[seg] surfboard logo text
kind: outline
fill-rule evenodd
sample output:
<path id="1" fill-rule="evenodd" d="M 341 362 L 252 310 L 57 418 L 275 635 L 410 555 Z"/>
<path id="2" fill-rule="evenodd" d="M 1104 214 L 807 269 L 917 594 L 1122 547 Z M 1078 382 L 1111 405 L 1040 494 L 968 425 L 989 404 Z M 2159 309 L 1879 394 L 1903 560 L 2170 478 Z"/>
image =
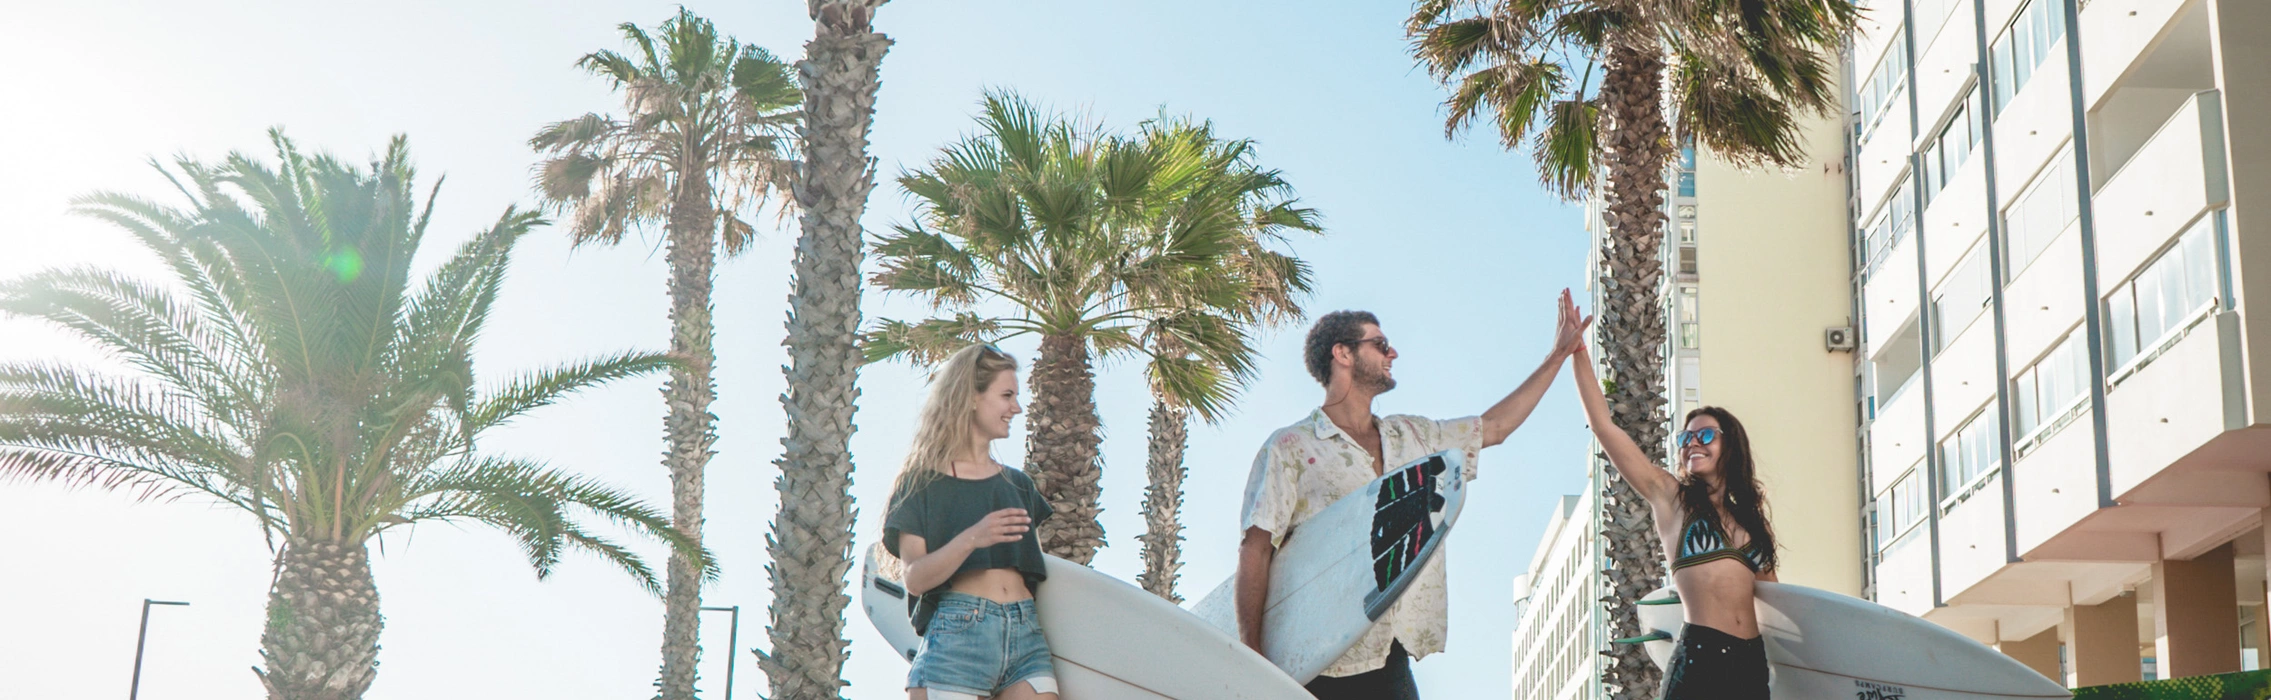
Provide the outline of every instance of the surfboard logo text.
<path id="1" fill-rule="evenodd" d="M 1906 696 L 1906 691 L 1904 687 L 1861 680 L 1855 680 L 1857 688 L 1854 696 L 1856 700 L 1903 700 Z"/>

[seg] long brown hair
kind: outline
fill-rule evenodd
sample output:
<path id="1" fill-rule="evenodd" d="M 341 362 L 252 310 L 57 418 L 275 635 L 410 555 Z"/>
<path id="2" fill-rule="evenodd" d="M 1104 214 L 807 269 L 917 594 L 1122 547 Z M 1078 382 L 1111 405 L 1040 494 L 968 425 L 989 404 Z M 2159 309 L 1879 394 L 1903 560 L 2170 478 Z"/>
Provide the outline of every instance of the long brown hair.
<path id="1" fill-rule="evenodd" d="M 1773 572 L 1779 567 L 1774 535 L 1767 514 L 1768 508 L 1762 488 L 1756 477 L 1755 465 L 1746 430 L 1738 419 L 1724 408 L 1705 406 L 1689 411 L 1685 420 L 1690 423 L 1700 416 L 1710 416 L 1718 422 L 1720 450 L 1716 467 L 1721 477 L 1726 508 L 1741 528 L 1748 534 L 1751 548 L 1760 553 L 1760 572 Z M 1690 522 L 1700 518 L 1718 519 L 1718 509 L 1711 499 L 1709 484 L 1691 473 L 1682 477 L 1680 488 L 1685 515 Z"/>

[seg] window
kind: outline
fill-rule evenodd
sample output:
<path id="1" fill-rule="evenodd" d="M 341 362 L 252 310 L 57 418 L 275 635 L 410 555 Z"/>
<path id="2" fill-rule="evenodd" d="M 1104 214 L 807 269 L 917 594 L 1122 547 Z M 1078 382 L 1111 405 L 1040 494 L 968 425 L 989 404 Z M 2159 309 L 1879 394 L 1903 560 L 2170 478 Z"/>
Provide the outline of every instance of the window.
<path id="1" fill-rule="evenodd" d="M 1692 221 L 1682 221 L 1678 223 L 1678 242 L 1684 245 L 1693 245 L 1697 243 L 1696 223 Z"/>
<path id="2" fill-rule="evenodd" d="M 1678 288 L 1676 317 L 1679 325 L 1679 340 L 1681 349 L 1695 349 L 1699 347 L 1700 336 L 1699 325 L 1697 287 L 1690 285 L 1683 285 Z"/>
<path id="3" fill-rule="evenodd" d="M 1991 45 L 1990 52 L 1993 110 L 1998 116 L 2016 93 L 2022 89 L 2050 53 L 2051 46 L 2064 36 L 2064 15 L 2061 3 L 2056 0 L 2034 0 L 2021 9 L 2016 18 Z"/>
<path id="4" fill-rule="evenodd" d="M 1912 228 L 1914 214 L 1913 193 L 1904 180 L 1895 186 L 1894 194 L 1880 211 L 1877 219 L 1868 229 L 1864 241 L 1866 270 L 1873 271 Z"/>
<path id="5" fill-rule="evenodd" d="M 2078 215 L 2073 155 L 2070 150 L 2064 154 L 2037 179 L 2032 188 L 2004 213 L 2004 236 L 2009 257 L 2008 269 L 2013 279 L 2045 250 L 2049 245 Z"/>
<path id="6" fill-rule="evenodd" d="M 2087 394 L 2090 380 L 2083 334 L 2078 333 L 2070 336 L 2033 365 L 2022 371 L 2013 382 L 2013 399 L 2015 410 L 2014 434 L 2023 438 L 2048 425 L 2062 415 L 2079 397 Z"/>
<path id="7" fill-rule="evenodd" d="M 1879 552 L 1889 549 L 1917 524 L 1925 519 L 1928 506 L 1924 480 L 1920 471 L 1912 469 L 1877 498 L 1877 543 Z"/>
<path id="8" fill-rule="evenodd" d="M 1970 108 L 1971 98 L 1967 97 L 1944 128 L 1927 146 L 1922 156 L 1923 187 L 1927 204 L 1935 197 L 1968 159 L 1979 139 L 1983 127 L 1976 112 Z"/>
<path id="9" fill-rule="evenodd" d="M 1858 125 L 1860 137 L 1865 143 L 1884 114 L 1898 102 L 1895 98 L 1904 86 L 1908 67 L 1907 49 L 1903 34 L 1895 33 L 1884 55 L 1855 93 L 1860 107 Z"/>
<path id="10" fill-rule="evenodd" d="M 1689 245 L 1681 245 L 1678 250 L 1678 273 L 1687 276 L 1693 276 L 1698 273 L 1697 250 L 1695 246 Z"/>
<path id="11" fill-rule="evenodd" d="M 2133 279 L 2115 289 L 2105 303 L 2111 354 L 2109 372 L 2157 346 L 2164 336 L 2186 324 L 2202 306 L 2215 302 L 2219 294 L 2218 269 L 2214 248 L 2215 223 L 2221 211 L 2202 218 L 2171 247 Z"/>
<path id="12" fill-rule="evenodd" d="M 1958 0 L 1912 0 L 1911 5 L 1915 25 L 1919 30 L 1920 44 L 1928 44 L 1945 24 L 1949 16 L 1960 3 Z"/>
<path id="13" fill-rule="evenodd" d="M 1934 352 L 1942 351 L 1980 316 L 1990 299 L 1991 279 L 1986 246 L 1977 246 L 1958 265 L 1933 296 L 1931 305 Z"/>
<path id="14" fill-rule="evenodd" d="M 1680 148 L 1680 171 L 1678 175 L 1677 191 L 1680 197 L 1695 197 L 1695 154 L 1693 145 Z"/>
<path id="15" fill-rule="evenodd" d="M 2002 431 L 1995 411 L 1989 410 L 1981 413 L 1940 443 L 1943 497 L 1951 497 L 2000 464 L 2000 454 Z"/>

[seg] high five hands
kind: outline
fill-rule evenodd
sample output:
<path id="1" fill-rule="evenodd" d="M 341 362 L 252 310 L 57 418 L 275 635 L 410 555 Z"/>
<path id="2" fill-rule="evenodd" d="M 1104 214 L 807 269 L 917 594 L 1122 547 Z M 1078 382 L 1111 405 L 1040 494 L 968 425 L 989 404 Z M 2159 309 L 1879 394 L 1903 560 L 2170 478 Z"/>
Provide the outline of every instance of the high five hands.
<path id="1" fill-rule="evenodd" d="M 1565 287 L 1559 298 L 1559 307 L 1556 336 L 1549 362 L 1557 363 L 1562 360 L 1585 352 L 1585 333 L 1595 318 L 1589 314 L 1581 317 L 1569 290 Z"/>

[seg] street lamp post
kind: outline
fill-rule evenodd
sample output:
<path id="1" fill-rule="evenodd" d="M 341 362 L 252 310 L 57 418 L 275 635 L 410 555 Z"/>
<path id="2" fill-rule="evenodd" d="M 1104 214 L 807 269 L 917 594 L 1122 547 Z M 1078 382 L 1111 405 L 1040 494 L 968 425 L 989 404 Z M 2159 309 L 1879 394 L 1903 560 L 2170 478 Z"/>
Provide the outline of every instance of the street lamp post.
<path id="1" fill-rule="evenodd" d="M 738 621 L 740 605 L 721 607 L 700 607 L 704 611 L 726 611 L 731 613 L 729 633 L 728 658 L 728 666 L 726 683 L 723 700 L 731 700 L 734 678 L 736 654 L 732 652 L 738 648 Z"/>
<path id="2" fill-rule="evenodd" d="M 138 700 L 139 683 L 144 655 L 151 606 L 158 605 L 189 606 L 188 602 L 168 601 L 159 601 L 146 598 L 143 602 L 132 680 L 130 688 L 130 700 Z"/>

